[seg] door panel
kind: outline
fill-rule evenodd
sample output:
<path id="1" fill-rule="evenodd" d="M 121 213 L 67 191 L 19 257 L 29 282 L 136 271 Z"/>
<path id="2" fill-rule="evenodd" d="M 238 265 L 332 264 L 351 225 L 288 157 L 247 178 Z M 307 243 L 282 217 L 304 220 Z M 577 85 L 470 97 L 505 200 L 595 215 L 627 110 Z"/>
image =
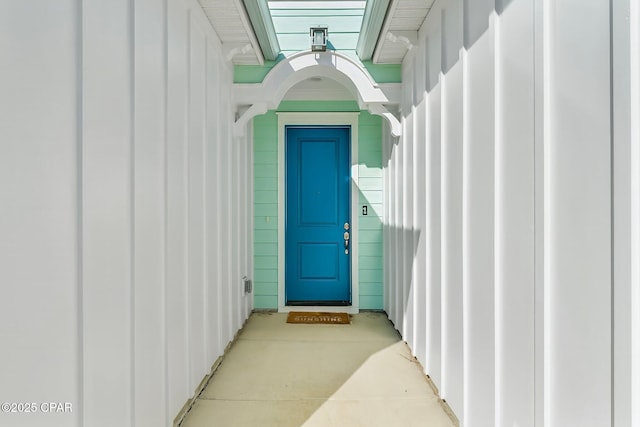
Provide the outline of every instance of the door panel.
<path id="1" fill-rule="evenodd" d="M 330 127 L 286 127 L 286 192 L 285 247 L 285 289 L 287 305 L 320 305 L 324 304 L 347 305 L 351 303 L 350 269 L 350 253 L 345 253 L 344 224 L 350 222 L 350 172 L 349 147 L 350 129 Z"/>

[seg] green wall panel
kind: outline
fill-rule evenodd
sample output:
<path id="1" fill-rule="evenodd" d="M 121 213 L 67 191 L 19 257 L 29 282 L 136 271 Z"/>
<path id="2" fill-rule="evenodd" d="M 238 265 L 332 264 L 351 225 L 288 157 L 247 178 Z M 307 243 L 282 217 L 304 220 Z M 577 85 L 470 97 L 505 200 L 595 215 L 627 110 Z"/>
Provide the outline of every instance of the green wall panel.
<path id="1" fill-rule="evenodd" d="M 383 295 L 376 296 L 360 295 L 360 303 L 361 309 L 376 310 L 383 310 L 384 308 Z"/>
<path id="2" fill-rule="evenodd" d="M 256 157 L 255 162 L 256 165 L 277 165 L 277 152 L 273 151 L 263 151 L 259 152 L 259 156 Z"/>
<path id="3" fill-rule="evenodd" d="M 272 174 L 272 169 L 274 169 L 276 165 L 262 164 L 258 163 L 254 163 L 254 176 L 257 178 L 268 178 L 272 177 L 273 173 Z"/>
<path id="4" fill-rule="evenodd" d="M 277 216 L 259 216 L 257 214 L 254 218 L 254 226 L 255 230 L 277 230 L 278 224 L 278 220 Z"/>
<path id="5" fill-rule="evenodd" d="M 255 193 L 254 202 L 257 204 L 270 204 L 274 201 L 272 200 L 277 200 L 277 191 L 256 190 Z"/>
<path id="6" fill-rule="evenodd" d="M 359 175 L 361 178 L 364 177 L 373 177 L 382 178 L 383 176 L 383 171 L 381 167 L 382 166 L 371 166 L 364 164 L 360 164 L 358 169 L 359 171 Z"/>
<path id="7" fill-rule="evenodd" d="M 277 308 L 278 302 L 277 295 L 264 295 L 256 293 L 254 296 L 254 309 L 272 309 Z"/>
<path id="8" fill-rule="evenodd" d="M 358 104 L 354 101 L 282 101 L 279 106 L 278 111 L 285 112 L 355 112 L 359 111 Z M 276 123 L 276 138 L 277 136 L 277 121 Z"/>
<path id="9" fill-rule="evenodd" d="M 380 205 L 383 203 L 383 196 L 380 192 L 368 191 L 360 192 L 360 203 L 366 203 L 370 205 Z M 379 212 L 381 217 L 382 212 L 381 209 Z M 381 206 L 376 207 L 381 208 Z"/>
<path id="10" fill-rule="evenodd" d="M 272 243 L 254 243 L 254 250 L 256 256 L 273 256 L 273 254 L 277 254 L 277 241 Z"/>
<path id="11" fill-rule="evenodd" d="M 379 270 L 379 266 L 382 265 L 382 256 L 363 256 L 361 255 L 359 259 L 360 267 L 361 270 Z"/>
<path id="12" fill-rule="evenodd" d="M 382 269 L 364 269 L 360 268 L 360 282 L 369 282 L 382 283 L 383 276 L 382 273 Z"/>
<path id="13" fill-rule="evenodd" d="M 277 187 L 278 183 L 277 178 L 271 178 L 273 177 L 265 178 L 264 177 L 259 180 L 256 180 L 254 187 L 254 190 L 259 191 L 277 191 Z"/>
<path id="14" fill-rule="evenodd" d="M 380 218 L 374 215 L 369 215 L 365 216 L 362 216 L 360 219 L 359 227 L 361 231 L 366 230 L 382 230 L 382 222 Z"/>
<path id="15" fill-rule="evenodd" d="M 255 269 L 255 281 L 260 284 L 261 288 L 268 284 L 277 284 L 278 276 L 277 278 L 278 273 L 277 269 Z M 277 293 L 277 286 L 275 287 L 270 287 L 269 293 Z"/>
<path id="16" fill-rule="evenodd" d="M 362 243 L 361 241 L 359 248 L 361 257 L 366 256 L 374 256 L 383 257 L 383 250 L 382 246 L 377 243 Z"/>
<path id="17" fill-rule="evenodd" d="M 257 243 L 268 243 L 277 242 L 277 229 L 270 229 L 266 230 L 262 229 L 256 229 L 254 233 L 254 241 Z"/>
<path id="18" fill-rule="evenodd" d="M 266 76 L 271 70 L 284 56 L 282 56 L 276 61 L 265 61 L 263 65 L 238 65 L 234 66 L 234 83 L 259 83 L 263 81 Z"/>
<path id="19" fill-rule="evenodd" d="M 277 63 L 285 57 L 282 54 L 277 61 L 265 61 L 264 65 L 234 65 L 234 83 L 261 83 L 266 76 Z M 401 64 L 375 64 L 370 61 L 364 61 L 362 64 L 369 73 L 376 83 L 402 83 L 402 68 Z"/>
<path id="20" fill-rule="evenodd" d="M 277 203 L 269 204 L 262 204 L 256 203 L 254 208 L 255 212 L 255 216 L 261 216 L 266 217 L 270 219 L 273 218 L 277 218 L 278 212 L 278 207 Z"/>
<path id="21" fill-rule="evenodd" d="M 278 174 L 277 155 L 278 151 L 277 142 L 277 117 L 274 111 L 270 111 L 263 115 L 255 117 L 253 121 L 254 131 L 254 271 L 254 307 L 258 309 L 272 309 L 277 308 L 277 297 L 278 287 L 277 283 L 278 247 Z"/>
<path id="22" fill-rule="evenodd" d="M 277 266 L 277 256 L 255 256 L 254 263 L 254 267 L 256 270 L 261 269 L 274 269 L 273 265 Z M 260 230 L 255 230 L 258 231 Z"/>
<path id="23" fill-rule="evenodd" d="M 363 64 L 374 80 L 378 83 L 402 83 L 402 68 L 401 64 L 375 64 L 371 61 L 364 61 Z"/>

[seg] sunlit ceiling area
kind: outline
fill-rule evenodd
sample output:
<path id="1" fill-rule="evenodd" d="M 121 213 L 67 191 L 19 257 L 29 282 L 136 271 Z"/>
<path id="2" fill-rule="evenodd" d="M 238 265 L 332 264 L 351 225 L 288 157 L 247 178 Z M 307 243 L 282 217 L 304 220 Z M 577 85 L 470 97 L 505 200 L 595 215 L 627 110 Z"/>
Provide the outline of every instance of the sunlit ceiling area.
<path id="1" fill-rule="evenodd" d="M 362 61 L 370 61 L 376 64 L 400 64 L 417 39 L 419 30 L 435 0 L 203 0 L 198 0 L 220 39 L 229 59 L 236 65 L 260 65 L 300 51 L 309 51 L 311 47 L 309 31 L 311 27 L 328 26 L 328 49 L 337 51 Z"/>
<path id="2" fill-rule="evenodd" d="M 286 56 L 301 51 L 309 49 L 310 41 L 309 31 L 311 27 L 328 27 L 328 46 L 347 55 L 355 57 L 358 40 L 367 1 L 289 1 L 275 0 L 268 1 L 268 5 L 281 52 Z"/>

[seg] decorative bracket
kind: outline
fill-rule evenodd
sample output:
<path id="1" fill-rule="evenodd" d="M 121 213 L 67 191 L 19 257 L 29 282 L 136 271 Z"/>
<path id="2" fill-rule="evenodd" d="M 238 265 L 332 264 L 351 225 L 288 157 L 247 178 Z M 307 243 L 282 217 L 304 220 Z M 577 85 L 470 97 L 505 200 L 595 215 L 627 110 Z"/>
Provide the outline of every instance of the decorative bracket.
<path id="1" fill-rule="evenodd" d="M 402 136 L 402 127 L 400 121 L 384 106 L 380 104 L 368 104 L 368 110 L 371 114 L 378 115 L 384 118 L 388 122 L 392 136 L 397 137 Z"/>
<path id="2" fill-rule="evenodd" d="M 268 110 L 268 104 L 265 102 L 257 102 L 252 105 L 243 113 L 238 117 L 234 124 L 234 136 L 241 137 L 245 135 L 247 123 L 254 117 L 258 115 L 265 114 Z"/>

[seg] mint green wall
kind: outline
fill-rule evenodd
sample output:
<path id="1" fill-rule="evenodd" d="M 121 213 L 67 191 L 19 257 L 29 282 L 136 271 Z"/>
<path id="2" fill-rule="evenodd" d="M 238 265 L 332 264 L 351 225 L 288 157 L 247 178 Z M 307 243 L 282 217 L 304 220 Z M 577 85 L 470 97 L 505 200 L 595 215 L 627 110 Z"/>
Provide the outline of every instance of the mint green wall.
<path id="1" fill-rule="evenodd" d="M 277 294 L 278 290 L 277 276 L 278 262 L 277 256 L 278 252 L 278 198 L 277 159 L 278 155 L 277 138 L 277 117 L 274 111 L 270 111 L 265 114 L 254 118 L 254 216 L 254 307 L 259 309 L 270 308 L 277 308 L 278 304 Z"/>
<path id="2" fill-rule="evenodd" d="M 360 208 L 364 205 L 368 205 L 368 215 L 363 217 L 361 209 L 358 209 L 359 216 L 359 256 L 360 290 L 360 309 L 383 309 L 382 233 L 383 199 L 382 152 L 382 130 L 381 117 L 372 115 L 363 110 L 359 117 L 359 148 L 358 152 L 359 170 L 359 190 Z"/>
<path id="3" fill-rule="evenodd" d="M 269 72 L 283 57 L 275 61 L 265 61 L 264 65 L 234 65 L 234 83 L 261 83 Z M 402 68 L 401 64 L 375 64 L 370 61 L 364 61 L 362 64 L 377 83 L 402 83 Z"/>
<path id="4" fill-rule="evenodd" d="M 278 305 L 277 285 L 278 267 L 278 204 L 277 172 L 278 140 L 277 117 L 274 110 L 254 118 L 254 191 L 255 213 L 254 223 L 255 259 L 254 284 L 254 308 L 259 309 L 276 309 Z M 383 189 L 381 150 L 382 132 L 381 118 L 362 111 L 359 117 L 359 158 L 360 194 L 359 221 L 360 309 L 383 309 L 382 239 Z M 358 111 L 357 103 L 349 101 L 324 102 L 286 101 L 280 104 L 279 111 Z M 367 204 L 369 216 L 362 216 L 361 206 Z"/>

